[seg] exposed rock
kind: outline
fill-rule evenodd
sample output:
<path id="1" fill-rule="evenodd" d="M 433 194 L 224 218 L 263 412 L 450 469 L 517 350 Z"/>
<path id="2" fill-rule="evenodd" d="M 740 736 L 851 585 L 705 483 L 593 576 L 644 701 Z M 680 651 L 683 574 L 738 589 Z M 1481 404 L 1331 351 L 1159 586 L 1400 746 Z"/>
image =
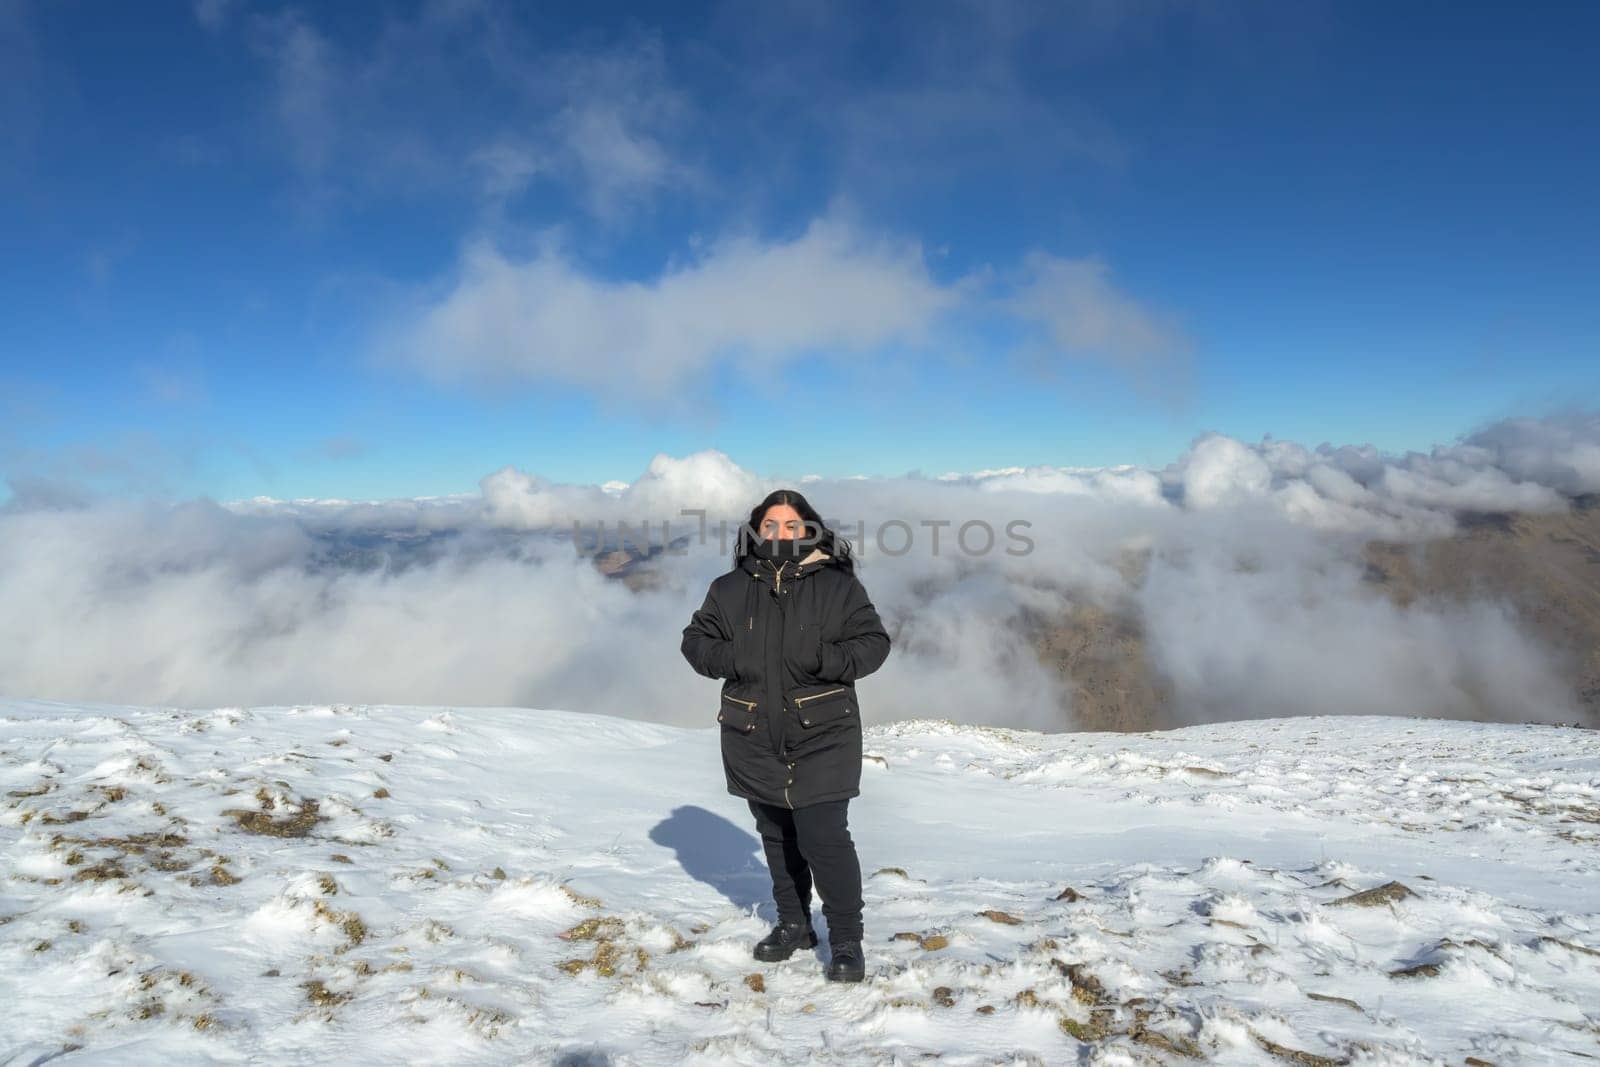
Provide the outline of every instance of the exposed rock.
<path id="1" fill-rule="evenodd" d="M 1324 902 L 1329 906 L 1355 906 L 1370 907 L 1392 902 L 1409 897 L 1415 897 L 1415 893 L 1398 881 L 1391 881 L 1382 885 L 1330 901 Z"/>

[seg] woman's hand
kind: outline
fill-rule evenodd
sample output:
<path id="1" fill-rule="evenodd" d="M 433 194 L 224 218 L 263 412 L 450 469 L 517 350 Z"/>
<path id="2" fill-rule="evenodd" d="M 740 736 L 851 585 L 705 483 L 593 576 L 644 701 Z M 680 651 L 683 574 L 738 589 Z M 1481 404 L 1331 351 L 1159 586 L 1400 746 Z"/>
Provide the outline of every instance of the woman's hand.
<path id="1" fill-rule="evenodd" d="M 801 665 L 805 672 L 813 676 L 819 676 L 823 667 L 823 662 L 821 632 L 820 628 L 814 627 L 806 631 L 808 639 L 804 647 L 804 661 Z"/>
<path id="2" fill-rule="evenodd" d="M 735 678 L 736 649 L 727 621 L 723 618 L 709 590 L 702 607 L 694 612 L 682 635 L 681 650 L 685 658 L 697 673 L 712 678 Z"/>
<path id="3" fill-rule="evenodd" d="M 804 625 L 787 633 L 784 654 L 785 664 L 789 672 L 799 679 L 822 681 L 828 680 L 821 674 L 824 665 L 820 625 Z"/>
<path id="4" fill-rule="evenodd" d="M 733 676 L 735 680 L 753 679 L 759 675 L 761 650 L 756 647 L 758 635 L 748 625 L 748 619 L 746 623 L 739 626 L 734 631 L 731 660 L 733 665 Z"/>
<path id="5" fill-rule="evenodd" d="M 821 674 L 825 680 L 850 683 L 875 671 L 883 664 L 890 650 L 891 641 L 876 610 L 859 580 L 852 577 L 845 603 L 844 619 L 838 640 L 821 642 Z"/>

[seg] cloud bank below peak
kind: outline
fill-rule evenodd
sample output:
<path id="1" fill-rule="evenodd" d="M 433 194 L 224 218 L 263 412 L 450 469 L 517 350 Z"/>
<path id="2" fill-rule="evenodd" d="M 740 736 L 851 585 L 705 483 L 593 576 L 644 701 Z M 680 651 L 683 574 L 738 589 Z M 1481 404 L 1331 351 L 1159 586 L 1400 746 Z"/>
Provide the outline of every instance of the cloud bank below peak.
<path id="1" fill-rule="evenodd" d="M 1159 471 L 1129 466 L 1086 468 L 1039 465 L 943 475 L 928 484 L 948 487 L 967 486 L 989 494 L 1015 492 L 1184 511 L 1267 508 L 1289 521 L 1315 529 L 1406 539 L 1448 536 L 1459 514 L 1563 513 L 1574 497 L 1600 493 L 1600 413 L 1577 413 L 1547 417 L 1506 419 L 1425 453 L 1386 454 L 1369 445 L 1307 446 L 1269 437 L 1253 445 L 1216 432 L 1200 435 L 1185 453 Z M 689 489 L 679 496 L 656 490 L 653 502 L 718 510 L 723 500 L 748 500 L 766 484 L 720 452 L 709 450 L 680 460 L 658 454 L 647 475 L 629 489 L 665 483 Z M 896 479 L 847 479 L 831 483 L 843 489 L 856 480 L 877 489 Z M 691 471 L 687 476 L 663 479 L 666 470 Z M 634 503 L 638 498 L 625 494 L 611 498 L 618 503 Z"/>
<path id="2" fill-rule="evenodd" d="M 863 577 L 896 640 L 896 652 L 874 685 L 878 717 L 926 716 L 1045 729 L 1068 728 L 1089 697 L 1036 647 L 1042 627 L 1091 641 L 1097 617 L 1128 620 L 1141 645 L 1126 654 L 1171 685 L 1179 721 L 1318 712 L 1446 715 L 1552 721 L 1574 717 L 1572 668 L 1499 598 L 1387 600 L 1366 581 L 1365 539 L 1440 537 L 1454 530 L 1459 508 L 1557 511 L 1575 505 L 1567 491 L 1600 492 L 1600 470 L 1591 463 L 1600 418 L 1576 415 L 1503 421 L 1424 454 L 1205 436 L 1165 469 L 1032 467 L 954 475 L 809 479 L 801 490 L 859 546 Z M 477 493 L 414 500 L 185 502 L 177 505 L 26 492 L 0 507 L 0 651 L 4 695 L 197 706 L 326 701 L 565 707 L 688 723 L 703 722 L 704 682 L 682 665 L 677 636 L 711 577 L 727 568 L 735 525 L 775 482 L 716 450 L 658 456 L 630 483 L 567 485 L 508 466 L 483 477 Z M 650 523 L 651 546 L 660 547 L 663 519 L 688 550 L 653 564 L 657 580 L 637 588 L 609 578 L 563 536 L 574 524 Z M 957 530 L 976 519 L 999 534 L 994 550 L 975 555 Z M 1030 551 L 1009 555 L 1008 523 L 1025 519 Z M 914 545 L 901 553 L 902 536 L 878 536 L 887 519 L 905 523 Z"/>
<path id="3" fill-rule="evenodd" d="M 1315 532 L 1406 541 L 1450 536 L 1465 515 L 1565 513 L 1575 498 L 1600 493 L 1600 412 L 1504 419 L 1429 451 L 1389 455 L 1369 445 L 1307 445 L 1266 436 L 1254 445 L 1214 431 L 1200 435 L 1183 454 L 1158 470 L 1130 465 L 1090 468 L 1042 464 L 937 475 L 813 477 L 799 479 L 800 490 L 837 503 L 841 519 L 879 515 L 913 519 L 947 513 L 954 504 L 1043 514 L 1064 508 L 1080 516 L 1097 507 L 1154 514 L 1244 516 L 1284 522 Z M 477 492 L 424 500 L 283 502 L 266 497 L 227 505 L 246 514 L 294 513 L 310 523 L 338 525 L 353 521 L 393 526 L 466 524 L 513 530 L 566 529 L 574 523 L 678 520 L 685 512 L 738 519 L 761 495 L 791 483 L 747 469 L 722 450 L 706 449 L 682 456 L 657 453 L 638 477 L 598 485 L 560 483 L 509 464 L 481 478 Z"/>

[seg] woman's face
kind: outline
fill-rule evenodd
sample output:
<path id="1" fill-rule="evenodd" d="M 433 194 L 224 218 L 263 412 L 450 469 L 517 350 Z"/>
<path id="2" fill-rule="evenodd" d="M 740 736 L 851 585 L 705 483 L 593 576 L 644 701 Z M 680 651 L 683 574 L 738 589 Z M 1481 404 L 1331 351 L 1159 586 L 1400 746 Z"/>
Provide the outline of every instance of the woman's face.
<path id="1" fill-rule="evenodd" d="M 785 504 L 777 504 L 769 508 L 764 514 L 759 532 L 765 540 L 791 539 L 803 536 L 805 532 L 804 522 L 799 514 L 792 506 Z"/>

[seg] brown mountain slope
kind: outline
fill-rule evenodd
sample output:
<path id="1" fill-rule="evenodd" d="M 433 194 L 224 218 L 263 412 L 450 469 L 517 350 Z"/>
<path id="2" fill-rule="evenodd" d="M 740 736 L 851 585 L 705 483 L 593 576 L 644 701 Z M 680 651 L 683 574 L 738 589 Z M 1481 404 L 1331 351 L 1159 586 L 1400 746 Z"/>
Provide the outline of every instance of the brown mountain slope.
<path id="1" fill-rule="evenodd" d="M 1409 545 L 1377 541 L 1366 544 L 1367 581 L 1378 591 L 1405 606 L 1422 595 L 1431 599 L 1502 597 L 1514 605 L 1527 628 L 1566 661 L 1569 683 L 1588 716 L 1585 725 L 1600 727 L 1600 496 L 1577 499 L 1567 515 L 1502 514 L 1461 518 L 1456 536 Z M 1031 638 L 1041 659 L 1069 678 L 1076 690 L 1070 719 L 1077 730 L 1146 731 L 1184 725 L 1175 717 L 1172 692 L 1148 665 L 1141 623 L 1137 616 L 1081 605 L 1067 618 L 1035 629 Z M 1136 567 L 1124 571 L 1135 585 L 1139 579 Z"/>
<path id="2" fill-rule="evenodd" d="M 1482 517 L 1466 525 L 1455 537 L 1412 545 L 1373 542 L 1367 546 L 1368 578 L 1398 603 L 1405 604 L 1422 595 L 1468 599 L 1487 595 L 1502 597 L 1515 604 L 1524 623 L 1550 647 L 1570 659 L 1573 688 L 1590 715 L 1600 719 L 1600 496 L 1577 499 L 1566 515 L 1501 514 Z"/>
<path id="3" fill-rule="evenodd" d="M 1089 605 L 1079 605 L 1064 623 L 1038 631 L 1033 641 L 1041 661 L 1068 677 L 1075 689 L 1070 720 L 1078 730 L 1095 731 L 1140 732 L 1180 725 L 1172 714 L 1173 692 L 1146 663 L 1144 635 L 1139 621 L 1129 613 L 1120 613 Z"/>

